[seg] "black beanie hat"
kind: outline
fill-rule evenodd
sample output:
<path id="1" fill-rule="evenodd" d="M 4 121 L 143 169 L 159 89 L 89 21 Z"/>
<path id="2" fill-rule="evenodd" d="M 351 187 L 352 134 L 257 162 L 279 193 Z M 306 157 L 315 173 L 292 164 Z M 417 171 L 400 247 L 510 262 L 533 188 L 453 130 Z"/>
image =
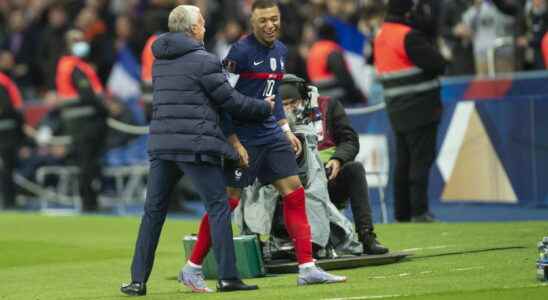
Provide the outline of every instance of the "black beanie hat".
<path id="1" fill-rule="evenodd" d="M 412 0 L 389 0 L 388 5 L 388 12 L 389 14 L 402 16 L 409 12 L 412 8 L 414 5 L 414 1 Z"/>

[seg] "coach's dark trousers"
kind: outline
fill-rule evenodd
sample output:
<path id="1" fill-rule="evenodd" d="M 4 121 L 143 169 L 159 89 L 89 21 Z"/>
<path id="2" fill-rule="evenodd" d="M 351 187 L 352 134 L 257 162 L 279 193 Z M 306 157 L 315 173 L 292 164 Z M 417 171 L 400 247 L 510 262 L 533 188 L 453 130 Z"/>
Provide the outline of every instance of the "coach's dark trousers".
<path id="1" fill-rule="evenodd" d="M 179 162 L 157 159 L 152 159 L 149 173 L 147 195 L 132 264 L 132 282 L 147 282 L 153 265 L 155 253 L 164 221 L 166 217 L 170 193 L 177 182 L 183 174 L 188 175 L 205 204 L 206 210 L 209 215 L 213 247 L 218 266 L 219 279 L 235 279 L 240 277 L 237 273 L 230 214 L 224 174 L 220 166 L 204 163 L 193 163 Z"/>

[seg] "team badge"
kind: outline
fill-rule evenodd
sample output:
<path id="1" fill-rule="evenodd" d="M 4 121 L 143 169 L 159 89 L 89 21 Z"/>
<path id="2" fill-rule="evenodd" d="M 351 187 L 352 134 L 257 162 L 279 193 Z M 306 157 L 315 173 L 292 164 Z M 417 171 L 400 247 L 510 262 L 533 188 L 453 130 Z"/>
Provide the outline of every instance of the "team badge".
<path id="1" fill-rule="evenodd" d="M 270 66 L 272 71 L 276 71 L 277 67 L 277 63 L 276 58 L 270 58 Z"/>

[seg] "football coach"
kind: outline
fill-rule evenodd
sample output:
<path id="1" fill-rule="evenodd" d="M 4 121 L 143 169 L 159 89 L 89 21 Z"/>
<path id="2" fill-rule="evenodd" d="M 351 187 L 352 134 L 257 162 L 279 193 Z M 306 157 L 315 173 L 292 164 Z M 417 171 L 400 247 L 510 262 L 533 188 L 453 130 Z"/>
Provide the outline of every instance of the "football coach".
<path id="1" fill-rule="evenodd" d="M 238 159 L 236 152 L 227 142 L 219 124 L 219 112 L 225 111 L 231 114 L 233 118 L 254 121 L 262 121 L 272 114 L 273 102 L 248 97 L 240 94 L 230 86 L 223 73 L 219 58 L 207 52 L 202 44 L 205 31 L 204 20 L 198 6 L 180 5 L 171 11 L 168 21 L 169 32 L 159 36 L 151 48 L 156 59 L 153 68 L 153 109 L 148 146 L 150 165 L 146 199 L 131 268 L 131 283 L 121 286 L 121 292 L 128 295 L 137 296 L 146 294 L 146 284 L 152 269 L 156 249 L 167 212 L 169 197 L 174 186 L 183 174 L 188 175 L 204 203 L 209 217 L 214 252 L 217 262 L 220 291 L 257 289 L 257 286 L 246 285 L 240 280 L 237 272 L 225 179 L 221 164 L 224 158 Z"/>

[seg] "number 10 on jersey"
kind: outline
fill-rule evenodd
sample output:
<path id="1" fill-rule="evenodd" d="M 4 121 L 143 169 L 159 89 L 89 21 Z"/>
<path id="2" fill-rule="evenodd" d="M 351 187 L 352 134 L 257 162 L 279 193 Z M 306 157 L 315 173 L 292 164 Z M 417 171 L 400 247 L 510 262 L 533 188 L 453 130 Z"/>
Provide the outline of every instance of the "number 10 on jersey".
<path id="1" fill-rule="evenodd" d="M 273 95 L 274 88 L 275 84 L 275 80 L 270 80 L 270 79 L 266 81 L 266 85 L 263 94 L 263 96 L 268 97 Z"/>

